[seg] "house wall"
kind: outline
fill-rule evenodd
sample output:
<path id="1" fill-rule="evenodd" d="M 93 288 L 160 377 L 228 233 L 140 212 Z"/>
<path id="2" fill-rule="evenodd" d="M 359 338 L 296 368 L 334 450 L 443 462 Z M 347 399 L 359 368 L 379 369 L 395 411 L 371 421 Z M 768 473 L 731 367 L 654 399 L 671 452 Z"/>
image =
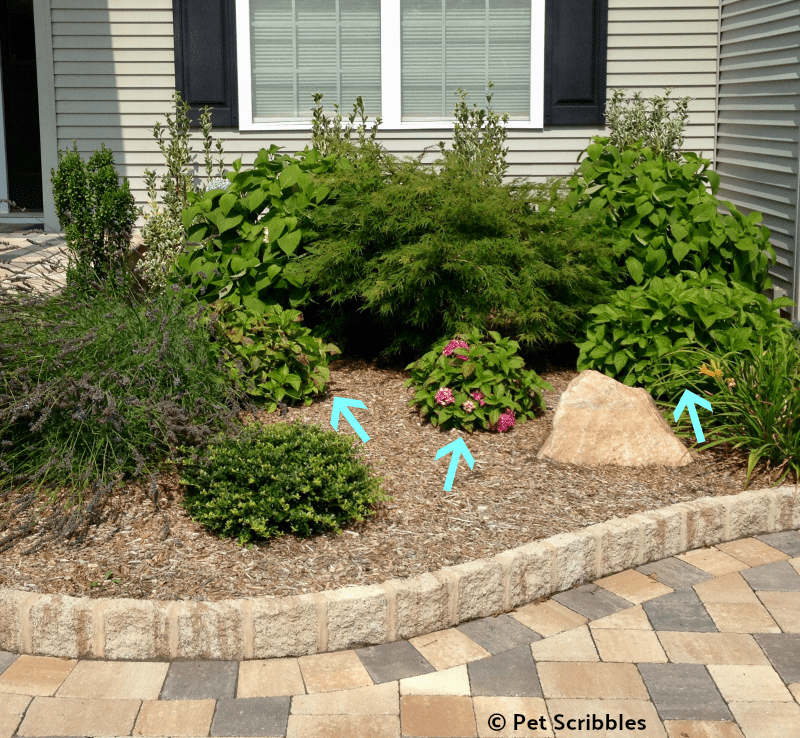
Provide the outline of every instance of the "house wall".
<path id="1" fill-rule="evenodd" d="M 753 0 L 724 0 L 721 9 L 720 40 L 719 93 L 716 151 L 717 169 L 723 179 L 717 197 L 730 201 L 746 214 L 755 209 L 763 214 L 778 261 L 771 271 L 774 286 L 781 288 L 796 303 L 800 303 L 800 245 L 798 235 L 798 186 L 800 147 L 800 5 L 794 0 L 766 3 Z M 792 318 L 798 319 L 800 315 L 795 307 Z"/>
<path id="2" fill-rule="evenodd" d="M 34 0 L 50 6 L 55 94 L 55 118 L 58 148 L 66 149 L 76 138 L 79 151 L 86 157 L 104 142 L 113 152 L 119 173 L 127 177 L 139 205 L 147 203 L 144 170 L 151 167 L 163 173 L 165 164 L 151 131 L 156 119 L 165 124 L 174 84 L 172 0 Z M 718 0 L 609 0 L 608 87 L 642 91 L 647 98 L 673 86 L 673 97 L 692 96 L 684 148 L 713 156 L 718 18 Z M 570 174 L 591 136 L 602 132 L 601 127 L 563 127 L 534 131 L 508 131 L 508 176 L 539 180 Z M 271 133 L 215 129 L 211 132 L 223 140 L 226 166 L 241 155 L 243 167 L 251 166 L 259 148 L 275 143 L 290 153 L 300 150 L 311 140 L 308 133 Z M 425 147 L 447 138 L 442 132 L 404 131 L 378 137 L 388 150 L 397 155 L 416 155 Z M 200 133 L 194 134 L 199 174 L 204 174 Z"/>

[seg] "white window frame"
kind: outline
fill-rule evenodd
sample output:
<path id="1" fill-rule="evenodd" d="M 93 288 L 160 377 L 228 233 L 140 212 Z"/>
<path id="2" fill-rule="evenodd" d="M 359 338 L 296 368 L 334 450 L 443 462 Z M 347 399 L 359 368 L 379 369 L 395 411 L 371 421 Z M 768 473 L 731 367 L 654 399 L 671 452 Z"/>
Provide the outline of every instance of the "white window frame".
<path id="1" fill-rule="evenodd" d="M 423 130 L 453 130 L 454 121 L 401 121 L 401 75 L 400 0 L 381 0 L 381 82 L 382 104 L 380 131 Z M 311 120 L 283 119 L 254 123 L 252 108 L 252 75 L 250 60 L 249 0 L 236 0 L 236 41 L 239 111 L 239 131 L 312 131 Z M 544 46 L 545 0 L 530 0 L 532 9 L 531 20 L 531 72 L 530 121 L 508 121 L 505 128 L 529 130 L 543 129 L 544 97 Z"/>

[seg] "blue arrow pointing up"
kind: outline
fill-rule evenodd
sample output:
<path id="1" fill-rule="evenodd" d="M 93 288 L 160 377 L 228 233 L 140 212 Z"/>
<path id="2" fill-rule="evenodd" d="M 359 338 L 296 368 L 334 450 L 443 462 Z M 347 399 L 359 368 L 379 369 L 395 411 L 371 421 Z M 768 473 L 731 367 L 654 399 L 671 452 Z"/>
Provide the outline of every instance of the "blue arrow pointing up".
<path id="1" fill-rule="evenodd" d="M 444 491 L 451 491 L 460 456 L 464 455 L 471 470 L 473 468 L 474 460 L 463 439 L 460 436 L 457 440 L 440 449 L 435 456 L 437 460 L 443 456 L 452 452 L 452 455 L 447 474 L 444 486 Z"/>
<path id="2" fill-rule="evenodd" d="M 364 443 L 368 442 L 370 438 L 366 433 L 350 411 L 349 407 L 355 407 L 367 409 L 366 405 L 362 401 L 338 397 L 334 398 L 331 418 L 330 422 L 334 430 L 338 431 L 340 413 L 352 427 Z"/>
<path id="3" fill-rule="evenodd" d="M 684 409 L 688 409 L 689 414 L 698 443 L 703 443 L 705 439 L 702 430 L 695 406 L 695 404 L 699 405 L 709 411 L 713 412 L 711 404 L 706 400 L 692 392 L 688 390 L 685 390 L 673 414 L 676 424 Z"/>

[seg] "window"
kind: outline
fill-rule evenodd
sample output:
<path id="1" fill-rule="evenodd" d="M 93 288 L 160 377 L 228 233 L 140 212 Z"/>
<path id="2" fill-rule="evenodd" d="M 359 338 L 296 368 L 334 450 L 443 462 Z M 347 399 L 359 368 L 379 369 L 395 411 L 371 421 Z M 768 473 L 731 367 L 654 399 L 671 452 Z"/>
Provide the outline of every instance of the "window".
<path id="1" fill-rule="evenodd" d="M 338 102 L 343 116 L 348 116 L 357 96 L 362 95 L 367 115 L 383 117 L 382 130 L 413 128 L 451 128 L 458 86 L 468 91 L 467 103 L 485 104 L 488 80 L 494 82 L 492 106 L 498 113 L 509 112 L 509 128 L 541 128 L 543 115 L 544 27 L 544 0 L 236 0 L 236 23 L 240 130 L 310 129 L 313 93 L 322 92 L 326 114 L 333 114 L 333 104 Z"/>

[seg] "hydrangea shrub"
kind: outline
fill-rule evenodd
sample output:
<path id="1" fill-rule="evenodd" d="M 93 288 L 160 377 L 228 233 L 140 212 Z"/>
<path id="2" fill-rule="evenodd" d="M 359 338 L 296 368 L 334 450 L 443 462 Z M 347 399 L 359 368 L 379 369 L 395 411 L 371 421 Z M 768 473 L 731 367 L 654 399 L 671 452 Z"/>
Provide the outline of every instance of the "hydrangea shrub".
<path id="1" fill-rule="evenodd" d="M 422 358 L 405 368 L 411 372 L 411 377 L 404 385 L 415 387 L 415 394 L 409 406 L 418 406 L 421 417 L 428 418 L 433 425 L 448 429 L 453 427 L 470 432 L 479 429 L 502 433 L 543 412 L 545 408 L 541 390 L 554 388 L 533 371 L 524 369 L 524 360 L 516 355 L 519 347 L 518 343 L 493 331 L 486 340 L 479 331 L 468 334 L 459 334 L 454 340 L 446 339 L 439 342 Z"/>

